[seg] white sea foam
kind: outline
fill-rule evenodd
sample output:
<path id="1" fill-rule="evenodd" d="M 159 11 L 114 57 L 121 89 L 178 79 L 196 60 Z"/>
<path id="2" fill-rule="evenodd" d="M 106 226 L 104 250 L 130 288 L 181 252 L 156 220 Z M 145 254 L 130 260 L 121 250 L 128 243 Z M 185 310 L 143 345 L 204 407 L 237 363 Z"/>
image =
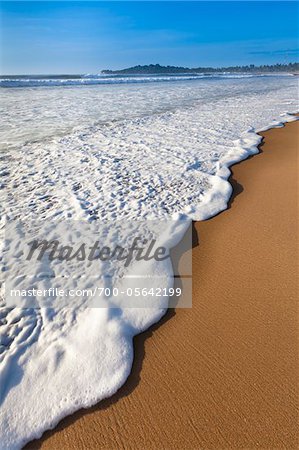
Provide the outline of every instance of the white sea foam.
<path id="1" fill-rule="evenodd" d="M 177 81 L 187 81 L 196 80 L 202 78 L 209 78 L 213 79 L 218 78 L 249 78 L 255 76 L 251 74 L 233 73 L 218 73 L 214 74 L 202 73 L 192 73 L 188 74 L 160 74 L 144 75 L 105 75 L 101 74 L 97 75 L 86 75 L 73 77 L 69 76 L 62 77 L 56 76 L 49 77 L 45 76 L 41 77 L 37 76 L 20 76 L 0 77 L 0 87 L 29 87 L 52 86 L 71 86 L 117 84 L 146 83 L 160 82 Z M 281 76 L 291 76 L 288 74 L 281 74 Z M 261 76 L 268 76 L 266 75 L 258 75 Z"/>
<path id="2" fill-rule="evenodd" d="M 1 115 L 6 120 L 0 131 L 2 145 L 0 183 L 4 194 L 2 217 L 24 219 L 37 217 L 49 223 L 54 220 L 69 218 L 84 220 L 147 219 L 177 218 L 182 213 L 195 220 L 206 219 L 226 208 L 232 189 L 227 180 L 230 165 L 256 152 L 260 138 L 255 132 L 295 119 L 287 114 L 298 110 L 296 78 L 269 77 L 244 79 L 206 80 L 121 86 L 72 87 L 1 90 Z M 40 436 L 44 430 L 51 428 L 63 417 L 82 407 L 87 407 L 112 394 L 123 384 L 129 374 L 133 358 L 132 337 L 147 328 L 165 313 L 166 304 L 156 309 L 92 309 L 88 308 L 23 310 L 18 308 L 1 310 L 1 387 L 1 444 L 3 449 L 17 449 L 29 440 Z M 170 235 L 178 242 L 185 230 L 177 219 Z M 152 282 L 169 284 L 168 272 L 163 280 Z M 147 273 L 156 273 L 154 264 Z"/>

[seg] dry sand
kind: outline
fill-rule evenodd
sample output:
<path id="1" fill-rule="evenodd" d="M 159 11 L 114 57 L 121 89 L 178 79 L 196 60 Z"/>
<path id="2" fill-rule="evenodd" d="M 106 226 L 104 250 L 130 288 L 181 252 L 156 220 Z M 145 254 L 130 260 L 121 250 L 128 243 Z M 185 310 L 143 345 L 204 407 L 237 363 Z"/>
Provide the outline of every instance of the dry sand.
<path id="1" fill-rule="evenodd" d="M 87 411 L 82 411 L 62 421 L 54 432 L 47 432 L 42 440 L 31 444 L 29 448 L 56 449 L 133 449 L 137 450 L 180 449 L 298 449 L 298 321 L 296 300 L 297 288 L 297 248 L 298 224 L 296 192 L 297 186 L 298 122 L 263 133 L 265 141 L 260 154 L 234 166 L 231 179 L 235 193 L 229 209 L 208 221 L 195 224 L 200 243 L 193 249 L 193 309 L 170 311 L 160 323 L 135 339 L 135 360 L 132 372 L 126 384 L 116 395 Z"/>

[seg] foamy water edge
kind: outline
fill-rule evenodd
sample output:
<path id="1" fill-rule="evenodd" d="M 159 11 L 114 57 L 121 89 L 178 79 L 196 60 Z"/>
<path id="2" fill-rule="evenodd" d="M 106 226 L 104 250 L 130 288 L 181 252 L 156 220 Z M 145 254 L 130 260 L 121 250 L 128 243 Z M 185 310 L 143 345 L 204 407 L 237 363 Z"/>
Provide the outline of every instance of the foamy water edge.
<path id="1" fill-rule="evenodd" d="M 190 211 L 193 217 L 195 213 L 196 220 L 205 220 L 219 213 L 227 208 L 227 204 L 232 193 L 232 188 L 229 182 L 227 181 L 231 173 L 229 169 L 231 165 L 244 160 L 250 156 L 259 153 L 258 147 L 263 139 L 257 133 L 273 128 L 282 127 L 286 123 L 298 120 L 298 118 L 292 115 L 287 115 L 277 122 L 257 131 L 252 130 L 248 131 L 240 141 L 239 155 L 231 155 L 220 161 L 217 175 L 219 176 L 219 185 L 215 184 L 215 192 L 206 196 L 201 207 L 193 212 Z M 52 429 L 65 417 L 72 414 L 80 408 L 89 408 L 104 399 L 113 395 L 126 381 L 130 373 L 133 361 L 133 337 L 157 322 L 163 317 L 167 310 L 157 311 L 155 317 L 143 328 L 137 333 L 128 334 L 126 341 L 126 366 L 123 371 L 122 376 L 114 380 L 114 386 L 102 395 L 95 396 L 84 404 L 70 406 L 63 410 L 53 419 L 49 421 L 45 421 L 37 428 L 25 437 L 13 442 L 10 439 L 2 441 L 3 449 L 19 449 L 32 440 L 40 438 L 45 430 Z M 93 326 L 89 317 L 87 320 L 89 329 Z M 9 433 L 9 428 L 5 431 Z"/>
<path id="2" fill-rule="evenodd" d="M 84 398 L 78 399 L 76 395 L 78 390 L 82 389 L 82 379 L 77 385 L 75 380 L 69 391 L 62 385 L 62 393 L 66 390 L 68 399 L 64 404 L 53 399 L 58 409 L 51 409 L 52 418 L 50 418 L 48 404 L 43 416 L 40 412 L 41 405 L 38 401 L 31 411 L 33 422 L 26 424 L 27 417 L 23 417 L 25 428 L 22 430 L 22 413 L 18 418 L 17 424 L 9 423 L 9 415 L 4 412 L 2 426 L 4 427 L 2 444 L 4 449 L 15 449 L 20 448 L 28 442 L 41 436 L 44 431 L 55 427 L 62 418 L 71 414 L 82 407 L 87 408 L 112 395 L 123 385 L 130 373 L 133 360 L 133 337 L 161 319 L 167 308 L 148 313 L 146 311 L 137 318 L 131 318 L 129 310 L 127 320 L 121 329 L 117 329 L 119 324 L 110 316 L 109 310 L 94 314 L 85 311 L 86 326 L 80 329 L 81 333 L 88 334 L 95 330 L 100 323 L 109 322 L 109 326 L 105 330 L 105 339 L 110 336 L 113 342 L 111 347 L 113 351 L 117 348 L 121 353 L 118 361 L 115 355 L 108 352 L 107 359 L 107 373 L 101 376 L 101 386 L 99 387 L 99 374 L 94 366 L 92 373 L 87 374 L 89 385 L 93 387 L 92 393 L 88 388 Z M 281 127 L 285 123 L 299 119 L 285 112 L 276 123 L 271 122 L 267 127 L 255 130 L 251 129 L 243 133 L 233 149 L 218 161 L 216 173 L 211 179 L 213 180 L 212 187 L 202 197 L 199 205 L 193 206 L 182 212 L 188 215 L 192 220 L 205 220 L 226 209 L 232 192 L 232 188 L 228 180 L 230 173 L 229 166 L 241 161 L 258 152 L 258 146 L 263 138 L 256 133 L 275 127 Z M 46 380 L 55 384 L 55 380 L 51 375 L 51 370 L 55 373 L 59 368 L 59 357 L 63 362 L 63 350 L 57 341 L 56 355 L 50 355 L 46 352 L 41 354 L 39 360 L 39 365 L 45 370 L 52 364 Z M 79 363 L 83 374 L 89 361 L 84 358 L 84 348 L 76 348 L 76 344 L 80 346 L 80 340 L 74 331 L 73 336 L 67 336 L 68 348 L 71 352 L 75 350 L 82 359 Z M 22 403 L 22 394 L 26 400 L 28 384 L 24 381 L 23 386 L 14 400 Z M 94 358 L 101 358 L 101 368 L 106 367 L 101 348 L 93 354 Z M 34 379 L 37 383 L 41 373 L 34 368 L 33 372 L 29 372 L 29 381 Z M 69 373 L 63 373 L 64 379 L 72 378 L 72 365 L 68 366 Z M 37 314 L 35 320 L 34 329 L 38 330 L 39 324 L 39 315 Z M 113 371 L 110 358 L 114 358 L 115 366 Z M 44 392 L 42 384 L 36 392 Z M 40 420 L 39 424 L 34 421 L 34 416 Z M 64 367 L 68 365 L 64 359 Z M 117 374 L 111 378 L 111 373 Z M 12 439 L 17 433 L 17 439 Z M 106 379 L 108 383 L 102 383 Z M 97 385 L 99 390 L 94 389 Z M 30 322 L 28 326 L 33 326 Z M 17 431 L 19 425 L 19 435 Z"/>

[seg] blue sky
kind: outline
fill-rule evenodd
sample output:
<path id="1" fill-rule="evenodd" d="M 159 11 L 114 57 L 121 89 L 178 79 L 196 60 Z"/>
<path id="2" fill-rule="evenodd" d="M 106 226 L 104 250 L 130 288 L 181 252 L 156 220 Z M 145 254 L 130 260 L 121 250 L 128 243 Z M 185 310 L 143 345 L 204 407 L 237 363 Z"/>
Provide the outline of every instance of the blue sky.
<path id="1" fill-rule="evenodd" d="M 216 67 L 229 65 L 258 64 L 294 61 L 298 60 L 298 27 L 297 23 L 298 11 L 298 3 L 282 1 L 268 2 L 255 1 L 245 2 L 202 2 L 83 2 L 77 1 L 29 2 L 1 1 L 0 64 L 2 74 L 82 73 L 96 73 L 105 68 L 115 69 L 140 64 L 156 63 L 194 67 L 203 66 L 212 66 Z"/>

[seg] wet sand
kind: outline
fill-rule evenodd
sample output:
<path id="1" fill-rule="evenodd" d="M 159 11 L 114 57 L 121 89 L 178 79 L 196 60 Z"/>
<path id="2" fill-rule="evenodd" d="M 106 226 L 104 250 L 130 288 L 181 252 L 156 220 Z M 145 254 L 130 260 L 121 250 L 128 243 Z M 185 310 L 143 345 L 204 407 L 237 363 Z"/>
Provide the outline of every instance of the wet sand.
<path id="1" fill-rule="evenodd" d="M 205 222 L 196 223 L 197 237 L 193 251 L 193 307 L 189 310 L 170 310 L 162 321 L 134 339 L 135 359 L 131 375 L 124 386 L 111 398 L 86 411 L 81 411 L 62 421 L 54 431 L 46 432 L 41 440 L 30 444 L 25 448 L 60 449 L 132 449 L 136 450 L 179 449 L 298 449 L 298 312 L 297 307 L 298 285 L 298 214 L 297 195 L 299 122 L 263 133 L 265 140 L 260 154 L 233 166 L 231 181 L 235 191 L 228 210 Z"/>

